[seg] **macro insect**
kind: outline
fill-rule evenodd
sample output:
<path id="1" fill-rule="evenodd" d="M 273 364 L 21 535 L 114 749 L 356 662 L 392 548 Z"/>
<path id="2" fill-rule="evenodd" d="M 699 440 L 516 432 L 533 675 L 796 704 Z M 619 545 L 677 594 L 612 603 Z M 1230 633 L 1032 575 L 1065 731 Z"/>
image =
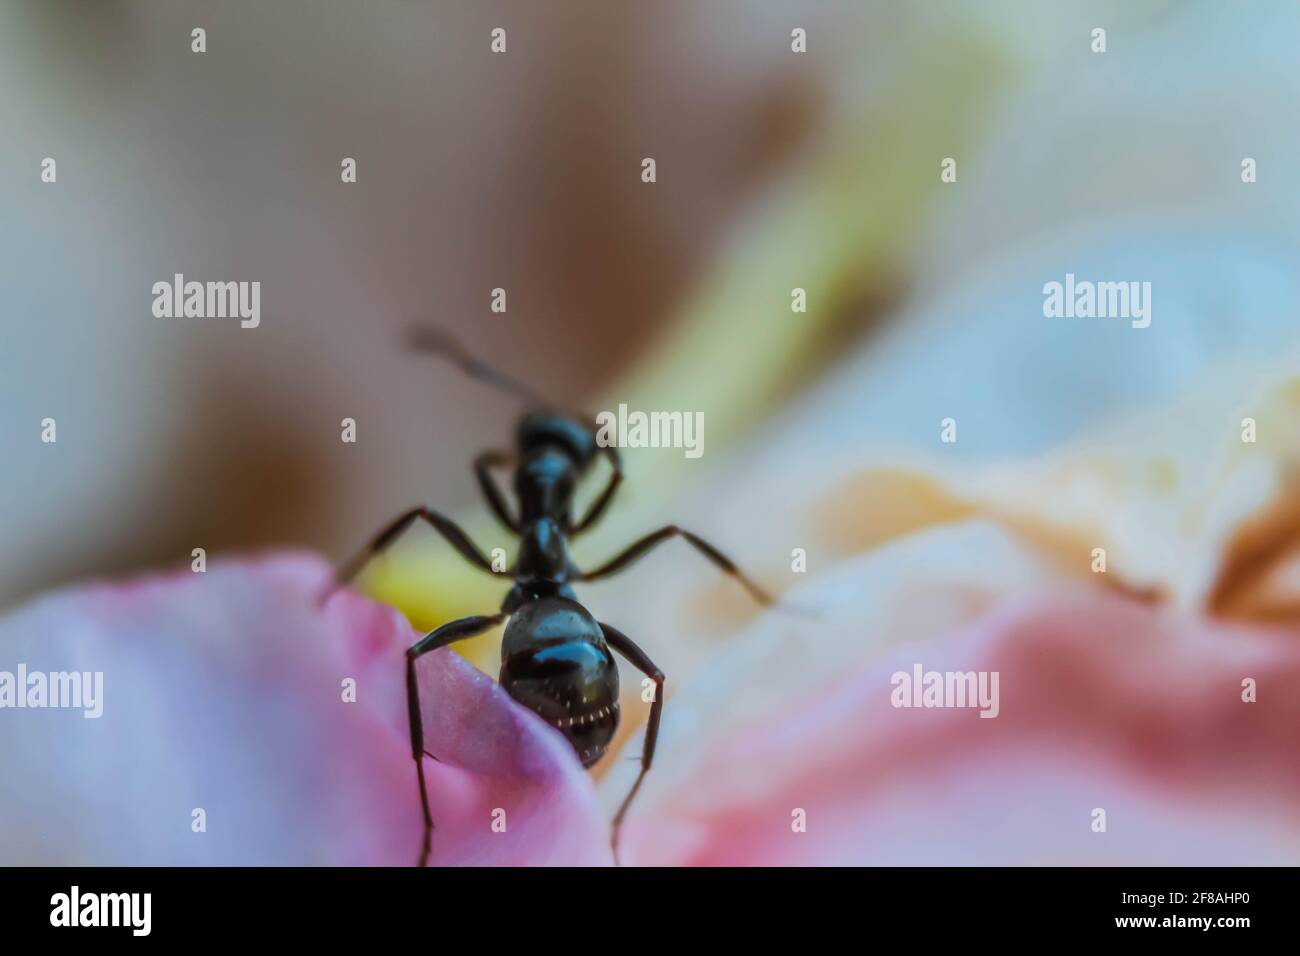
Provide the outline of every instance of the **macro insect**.
<path id="1" fill-rule="evenodd" d="M 572 584 L 603 579 L 622 571 L 662 543 L 679 537 L 746 589 L 760 604 L 771 605 L 773 599 L 715 547 L 690 532 L 671 524 L 649 533 L 603 564 L 584 572 L 570 559 L 569 540 L 591 529 L 606 511 L 624 477 L 616 446 L 597 443 L 594 417 L 558 411 L 523 384 L 474 357 L 441 330 L 419 326 L 411 331 L 407 344 L 412 350 L 440 355 L 471 376 L 519 398 L 530 408 L 517 425 L 514 450 L 484 451 L 474 462 L 475 477 L 492 513 L 520 541 L 514 565 L 499 572 L 460 526 L 445 516 L 424 506 L 412 508 L 391 521 L 353 558 L 339 569 L 329 594 L 351 581 L 371 558 L 384 551 L 417 520 L 430 524 L 469 563 L 488 573 L 514 580 L 497 614 L 469 616 L 440 626 L 406 650 L 406 681 L 412 753 L 415 763 L 425 826 L 418 865 L 428 864 L 434 827 L 425 779 L 422 714 L 415 664 L 422 655 L 483 633 L 505 621 L 498 682 L 515 701 L 534 712 L 568 739 L 584 768 L 590 768 L 605 754 L 619 723 L 619 679 L 614 650 L 654 683 L 639 773 L 612 821 L 611 844 L 617 858 L 619 828 L 653 761 L 662 710 L 665 675 L 639 646 L 615 627 L 597 620 L 577 599 Z M 602 454 L 611 468 L 605 487 L 575 522 L 573 515 L 575 490 Z M 513 465 L 516 508 L 512 511 L 492 471 Z"/>

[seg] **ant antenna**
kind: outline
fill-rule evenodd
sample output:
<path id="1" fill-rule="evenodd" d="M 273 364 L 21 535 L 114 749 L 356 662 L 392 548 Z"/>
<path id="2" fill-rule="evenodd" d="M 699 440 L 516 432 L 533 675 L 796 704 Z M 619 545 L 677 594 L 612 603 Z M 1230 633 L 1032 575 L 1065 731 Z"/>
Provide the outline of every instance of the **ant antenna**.
<path id="1" fill-rule="evenodd" d="M 538 409 L 547 409 L 553 406 L 525 384 L 496 369 L 470 353 L 456 340 L 440 328 L 427 325 L 414 325 L 408 329 L 405 338 L 406 345 L 411 351 L 441 355 L 459 367 L 465 374 L 495 387 Z"/>

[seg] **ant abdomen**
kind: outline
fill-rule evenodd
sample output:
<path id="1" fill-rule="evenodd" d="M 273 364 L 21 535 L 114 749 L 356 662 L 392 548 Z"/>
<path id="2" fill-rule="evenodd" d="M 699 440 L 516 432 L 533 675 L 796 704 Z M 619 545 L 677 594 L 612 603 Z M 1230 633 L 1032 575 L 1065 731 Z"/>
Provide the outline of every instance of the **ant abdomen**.
<path id="1" fill-rule="evenodd" d="M 598 623 L 581 605 L 561 597 L 547 597 L 527 603 L 512 616 L 503 637 L 500 683 L 513 699 L 533 711 L 567 738 L 585 768 L 595 764 L 604 754 L 617 728 L 619 716 L 619 684 L 617 667 Z"/>

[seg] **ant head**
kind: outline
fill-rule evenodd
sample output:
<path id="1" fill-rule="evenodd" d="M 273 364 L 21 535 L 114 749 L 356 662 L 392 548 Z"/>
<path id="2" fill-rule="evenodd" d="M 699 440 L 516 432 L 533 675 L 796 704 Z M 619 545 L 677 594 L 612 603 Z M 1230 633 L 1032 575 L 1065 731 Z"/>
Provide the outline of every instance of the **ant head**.
<path id="1" fill-rule="evenodd" d="M 533 711 L 567 738 L 585 768 L 594 765 L 604 754 L 617 728 L 619 715 L 617 667 L 599 625 L 587 610 L 574 601 L 559 597 L 547 597 L 527 602 L 512 615 L 503 638 L 500 683 L 513 699 Z"/>
<path id="2" fill-rule="evenodd" d="M 543 445 L 559 446 L 580 469 L 588 467 L 597 450 L 594 431 L 573 418 L 562 414 L 551 412 L 531 412 L 521 420 L 518 430 L 518 444 L 525 452 Z"/>

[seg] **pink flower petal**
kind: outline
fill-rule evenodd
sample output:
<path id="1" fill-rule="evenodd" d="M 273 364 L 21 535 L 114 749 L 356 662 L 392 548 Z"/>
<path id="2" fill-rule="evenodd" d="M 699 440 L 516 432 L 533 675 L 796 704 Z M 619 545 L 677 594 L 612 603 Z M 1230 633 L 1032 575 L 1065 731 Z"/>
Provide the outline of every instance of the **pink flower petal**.
<path id="1" fill-rule="evenodd" d="M 418 857 L 421 829 L 418 794 L 408 741 L 403 652 L 417 637 L 398 612 L 343 591 L 320 610 L 314 600 L 331 572 L 315 557 L 278 555 L 255 561 L 216 563 L 204 574 L 185 573 L 58 592 L 0 618 L 0 671 L 102 671 L 104 713 L 96 720 L 70 709 L 2 709 L 0 719 L 0 859 L 9 864 L 412 864 Z M 419 661 L 428 750 L 442 761 L 425 760 L 435 821 L 433 864 L 585 864 L 610 862 L 607 824 L 587 776 L 562 738 L 451 651 L 441 650 Z M 196 807 L 206 814 L 206 832 L 191 831 Z M 344 702 L 343 683 L 356 681 L 356 702 Z M 497 809 L 504 811 L 505 832 L 492 829 Z"/>
<path id="2" fill-rule="evenodd" d="M 659 787 L 651 786 L 625 830 L 624 859 L 641 864 L 1098 864 L 1227 865 L 1294 864 L 1300 857 L 1300 703 L 1300 646 L 1295 635 L 1212 625 L 1090 589 L 1061 587 L 1037 599 L 1004 601 L 969 627 L 887 650 L 865 665 L 716 735 L 708 730 L 724 706 L 708 678 L 669 699 L 664 712 L 684 714 L 668 747 L 674 766 Z M 891 704 L 891 676 L 920 663 L 928 671 L 999 671 L 1000 714 L 987 720 L 971 709 L 895 709 Z M 753 668 L 754 651 L 743 634 L 710 667 Z M 773 661 L 792 671 L 802 649 L 790 644 L 766 648 Z M 1242 680 L 1249 677 L 1257 683 L 1258 701 L 1242 702 Z M 1092 832 L 1093 808 L 1106 809 L 1107 832 Z M 806 812 L 807 832 L 793 832 L 795 808 Z"/>

